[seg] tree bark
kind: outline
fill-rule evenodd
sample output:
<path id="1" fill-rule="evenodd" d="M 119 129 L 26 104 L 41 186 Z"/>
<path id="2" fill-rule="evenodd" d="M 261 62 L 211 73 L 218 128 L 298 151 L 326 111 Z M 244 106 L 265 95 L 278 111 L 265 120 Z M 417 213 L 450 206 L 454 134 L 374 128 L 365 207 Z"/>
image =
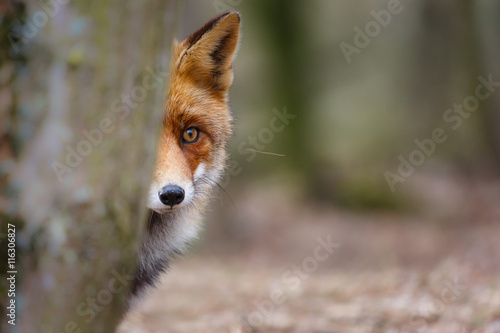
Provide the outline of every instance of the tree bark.
<path id="1" fill-rule="evenodd" d="M 17 247 L 26 249 L 19 271 L 20 292 L 17 298 L 17 329 L 22 332 L 112 332 L 122 316 L 131 277 L 135 267 L 136 253 L 144 227 L 146 198 L 156 151 L 156 139 L 163 112 L 168 59 L 179 6 L 177 1 L 109 0 L 90 2 L 81 0 L 67 3 L 52 1 L 52 7 L 43 7 L 37 2 L 28 7 L 23 37 L 11 46 L 27 54 L 27 69 L 18 75 L 14 88 L 19 100 L 17 113 L 23 115 L 21 123 L 22 148 L 12 182 L 19 189 L 18 204 L 19 214 L 24 221 L 24 228 L 17 231 Z"/>

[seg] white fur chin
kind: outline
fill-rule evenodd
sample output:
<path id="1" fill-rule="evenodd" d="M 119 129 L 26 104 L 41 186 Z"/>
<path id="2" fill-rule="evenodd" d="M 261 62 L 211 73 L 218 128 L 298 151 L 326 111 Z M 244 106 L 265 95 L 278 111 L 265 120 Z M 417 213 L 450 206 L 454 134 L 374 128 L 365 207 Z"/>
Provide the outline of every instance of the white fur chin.
<path id="1" fill-rule="evenodd" d="M 146 233 L 141 253 L 140 265 L 150 271 L 156 270 L 156 263 L 161 262 L 166 258 L 171 258 L 180 253 L 185 252 L 189 243 L 198 236 L 200 228 L 200 216 L 196 213 L 182 212 L 180 211 L 171 215 L 162 215 L 162 222 L 165 226 L 153 233 Z"/>
<path id="2" fill-rule="evenodd" d="M 161 245 L 156 244 L 167 249 L 167 251 L 184 251 L 188 243 L 198 236 L 201 225 L 201 218 L 199 213 L 194 211 L 178 210 L 180 211 L 174 213 L 176 216 L 175 220 L 169 228 L 168 233 L 166 233 Z"/>
<path id="3" fill-rule="evenodd" d="M 181 204 L 176 205 L 171 208 L 165 205 L 159 200 L 158 191 L 167 184 L 155 182 L 150 186 L 148 197 L 148 208 L 163 216 L 171 222 L 165 229 L 164 235 L 146 235 L 150 239 L 145 241 L 145 246 L 155 255 L 151 258 L 154 262 L 156 256 L 162 256 L 169 252 L 183 251 L 189 241 L 197 237 L 201 224 L 201 216 L 204 206 L 209 201 L 209 195 L 212 190 L 212 186 L 211 182 L 203 181 L 198 180 L 205 178 L 215 183 L 220 174 L 220 170 L 207 170 L 205 163 L 200 163 L 197 168 L 193 176 L 193 181 L 188 184 L 176 184 L 184 189 L 185 193 L 185 197 Z"/>

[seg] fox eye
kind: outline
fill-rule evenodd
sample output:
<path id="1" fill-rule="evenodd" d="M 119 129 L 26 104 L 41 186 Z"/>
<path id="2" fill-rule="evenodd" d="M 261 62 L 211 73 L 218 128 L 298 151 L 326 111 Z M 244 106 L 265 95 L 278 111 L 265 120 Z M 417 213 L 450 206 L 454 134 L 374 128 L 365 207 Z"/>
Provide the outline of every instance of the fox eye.
<path id="1" fill-rule="evenodd" d="M 194 127 L 191 127 L 189 128 L 183 132 L 182 137 L 183 142 L 188 143 L 192 143 L 197 141 L 199 137 L 199 132 L 198 128 Z"/>

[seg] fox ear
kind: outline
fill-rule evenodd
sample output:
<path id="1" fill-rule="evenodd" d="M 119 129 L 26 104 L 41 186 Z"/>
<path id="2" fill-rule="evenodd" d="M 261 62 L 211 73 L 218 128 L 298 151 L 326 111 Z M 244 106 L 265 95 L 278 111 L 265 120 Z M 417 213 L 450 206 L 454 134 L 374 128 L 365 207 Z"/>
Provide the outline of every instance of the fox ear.
<path id="1" fill-rule="evenodd" d="M 239 37 L 240 15 L 236 12 L 227 12 L 210 21 L 204 26 L 183 41 L 180 46 L 183 48 L 179 65 L 179 69 L 193 79 L 196 83 L 214 90 L 225 91 L 231 86 L 233 78 L 232 63 L 237 46 Z"/>

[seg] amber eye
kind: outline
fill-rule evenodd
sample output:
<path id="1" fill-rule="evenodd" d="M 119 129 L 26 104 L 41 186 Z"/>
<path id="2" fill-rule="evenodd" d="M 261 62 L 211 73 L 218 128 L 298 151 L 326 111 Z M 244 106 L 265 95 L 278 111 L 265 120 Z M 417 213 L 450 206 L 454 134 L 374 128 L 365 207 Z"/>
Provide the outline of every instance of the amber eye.
<path id="1" fill-rule="evenodd" d="M 182 140 L 186 143 L 192 143 L 197 141 L 199 137 L 199 130 L 195 127 L 191 127 L 189 128 L 183 132 L 182 136 Z"/>

